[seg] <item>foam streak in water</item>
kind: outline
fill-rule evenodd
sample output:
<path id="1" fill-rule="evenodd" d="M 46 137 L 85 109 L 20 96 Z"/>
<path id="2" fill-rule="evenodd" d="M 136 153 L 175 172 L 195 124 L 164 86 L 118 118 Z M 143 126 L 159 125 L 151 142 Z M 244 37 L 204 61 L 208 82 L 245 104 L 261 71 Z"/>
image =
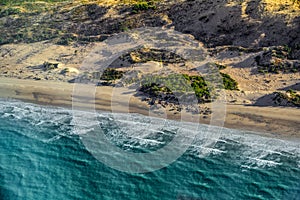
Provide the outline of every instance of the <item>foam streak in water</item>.
<path id="1" fill-rule="evenodd" d="M 300 144 L 295 142 L 263 137 L 235 130 L 227 129 L 223 129 L 222 137 L 216 141 L 211 141 L 212 146 L 207 145 L 203 147 L 203 144 L 209 144 L 210 138 L 207 138 L 207 134 L 201 134 L 207 130 L 207 125 L 200 125 L 169 120 L 163 120 L 152 117 L 149 117 L 137 114 L 123 114 L 97 113 L 98 122 L 95 122 L 89 118 L 90 113 L 81 112 L 80 122 L 74 122 L 72 119 L 72 113 L 69 109 L 42 106 L 16 101 L 12 101 L 0 100 L 0 118 L 5 119 L 30 123 L 33 127 L 37 128 L 38 132 L 27 132 L 27 136 L 38 139 L 44 142 L 50 143 L 65 137 L 74 137 L 74 135 L 81 135 L 95 130 L 99 126 L 106 131 L 106 136 L 118 146 L 123 147 L 127 150 L 134 148 L 141 149 L 156 150 L 162 147 L 172 140 L 178 131 L 182 131 L 188 137 L 191 130 L 197 130 L 196 136 L 193 143 L 189 149 L 189 153 L 197 157 L 207 156 L 206 153 L 211 152 L 207 155 L 224 155 L 230 157 L 242 166 L 257 167 L 267 167 L 281 165 L 287 160 L 291 158 L 295 161 L 295 166 L 299 168 L 300 162 Z M 76 129 L 74 129 L 74 123 L 76 123 Z M 190 128 L 197 125 L 197 128 Z M 209 129 L 213 132 L 213 128 Z"/>

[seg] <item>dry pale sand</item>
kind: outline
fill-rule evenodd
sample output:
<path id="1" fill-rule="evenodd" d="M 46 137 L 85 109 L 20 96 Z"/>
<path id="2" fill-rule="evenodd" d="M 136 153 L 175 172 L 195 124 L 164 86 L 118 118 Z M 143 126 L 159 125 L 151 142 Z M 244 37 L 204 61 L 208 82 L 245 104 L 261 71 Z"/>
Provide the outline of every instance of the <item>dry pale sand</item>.
<path id="1" fill-rule="evenodd" d="M 168 112 L 164 114 L 156 114 L 150 111 L 148 106 L 145 102 L 141 102 L 138 98 L 133 96 L 135 92 L 124 88 L 100 87 L 96 87 L 91 85 L 71 84 L 63 82 L 25 80 L 9 78 L 0 78 L 0 98 L 12 98 L 34 103 L 67 107 L 71 108 L 73 99 L 73 107 L 89 110 L 94 109 L 94 105 L 99 110 L 117 112 L 128 112 L 180 120 L 180 115 L 176 116 Z M 226 110 L 225 127 L 244 130 L 260 132 L 267 136 L 282 138 L 300 138 L 300 109 L 293 108 L 273 107 L 265 107 L 238 105 L 227 105 Z M 199 123 L 215 124 L 208 119 L 201 119 Z M 199 118 L 194 116 L 193 121 Z"/>

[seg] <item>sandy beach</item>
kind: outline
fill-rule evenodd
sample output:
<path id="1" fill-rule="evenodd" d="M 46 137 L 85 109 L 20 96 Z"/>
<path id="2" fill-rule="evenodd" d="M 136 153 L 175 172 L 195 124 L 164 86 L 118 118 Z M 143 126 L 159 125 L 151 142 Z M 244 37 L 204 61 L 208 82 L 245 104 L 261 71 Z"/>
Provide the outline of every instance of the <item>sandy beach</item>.
<path id="1" fill-rule="evenodd" d="M 299 17 L 300 8 L 291 1 L 283 4 L 279 1 L 267 1 L 250 2 L 204 2 L 200 4 L 196 1 L 162 1 L 157 3 L 155 13 L 152 9 L 136 11 L 130 4 L 119 5 L 121 1 L 100 1 L 90 2 L 83 6 L 81 1 L 75 1 L 69 4 L 50 4 L 40 5 L 55 10 L 55 15 L 45 12 L 33 12 L 24 8 L 15 19 L 6 17 L 13 21 L 3 32 L 3 39 L 0 51 L 0 98 L 10 98 L 39 104 L 59 106 L 89 110 L 93 109 L 112 112 L 128 112 L 178 120 L 186 119 L 197 122 L 244 130 L 260 132 L 268 136 L 275 137 L 300 138 L 300 110 L 295 103 L 300 94 L 300 64 L 299 60 L 300 50 L 298 46 L 299 42 Z M 159 99 L 151 106 L 136 95 L 136 91 L 129 90 L 127 84 L 123 87 L 115 87 L 107 86 L 95 87 L 95 83 L 90 85 L 68 83 L 84 74 L 88 80 L 99 72 L 99 65 L 91 66 L 89 62 L 86 68 L 81 66 L 88 58 L 91 52 L 103 45 L 103 41 L 117 33 L 148 26 L 153 27 L 164 27 L 168 34 L 178 31 L 195 40 L 208 56 L 209 61 L 219 65 L 219 72 L 232 78 L 231 83 L 236 81 L 238 89 L 226 89 L 226 103 L 215 107 L 215 104 L 199 104 L 202 109 L 201 115 L 197 116 L 181 111 L 171 106 L 167 107 L 159 103 Z M 160 53 L 154 49 L 145 49 L 138 53 L 132 51 L 117 58 L 110 66 L 125 73 L 132 71 L 140 75 L 158 74 L 163 75 L 165 68 L 177 74 L 202 75 L 195 72 L 199 69 L 185 63 L 177 63 L 172 61 L 172 56 L 167 56 L 163 66 L 156 59 L 168 54 Z M 34 26 L 42 20 L 45 27 Z M 30 21 L 23 31 L 25 21 Z M 59 5 L 64 9 L 55 9 Z M 55 27 L 51 22 L 55 20 Z M 210 108 L 214 108 L 211 115 Z M 291 95 L 295 97 L 294 101 Z"/>
<path id="2" fill-rule="evenodd" d="M 161 115 L 149 112 L 149 106 L 144 102 L 133 96 L 132 92 L 128 91 L 124 88 L 114 88 L 107 86 L 97 87 L 89 85 L 78 85 L 62 82 L 25 80 L 9 78 L 0 78 L 0 98 L 10 98 L 38 104 L 58 106 L 72 108 L 72 97 L 74 97 L 73 102 L 73 108 L 80 109 L 91 109 L 95 105 L 96 110 L 107 111 L 117 113 L 124 113 L 128 112 L 172 119 L 180 120 L 180 116 L 169 113 Z M 230 128 L 258 132 L 266 136 L 291 139 L 294 138 L 300 139 L 300 109 L 295 108 L 273 107 L 264 107 L 245 105 L 232 105 L 226 104 L 226 116 L 224 126 Z M 200 123 L 213 124 L 209 117 L 205 119 L 200 119 Z M 81 88 L 84 92 L 80 92 L 81 96 L 76 96 L 76 88 Z M 95 101 L 90 97 L 91 93 L 95 94 Z"/>

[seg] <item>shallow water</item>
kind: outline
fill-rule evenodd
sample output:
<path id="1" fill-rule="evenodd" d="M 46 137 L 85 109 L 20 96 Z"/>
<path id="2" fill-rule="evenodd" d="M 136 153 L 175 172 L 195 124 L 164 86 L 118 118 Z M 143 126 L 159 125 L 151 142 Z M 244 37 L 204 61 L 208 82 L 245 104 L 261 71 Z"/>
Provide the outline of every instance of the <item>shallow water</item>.
<path id="1" fill-rule="evenodd" d="M 1 199 L 146 199 L 290 199 L 300 199 L 300 143 L 269 138 L 230 129 L 222 129 L 222 133 L 214 137 L 220 128 L 201 125 L 191 129 L 177 122 L 147 117 L 136 114 L 120 114 L 114 115 L 103 113 L 97 113 L 98 125 L 90 123 L 86 115 L 82 113 L 82 124 L 74 124 L 71 111 L 63 108 L 47 107 L 16 101 L 0 100 L 0 195 Z M 100 126 L 109 140 L 115 145 L 126 152 L 137 153 L 145 153 L 154 152 L 171 143 L 172 139 L 181 131 L 195 137 L 186 152 L 174 162 L 161 169 L 146 173 L 126 173 L 110 167 L 97 160 L 84 144 L 81 137 L 90 132 L 96 131 L 95 126 Z M 206 146 L 208 140 L 212 144 Z M 111 153 L 111 159 L 115 155 Z"/>

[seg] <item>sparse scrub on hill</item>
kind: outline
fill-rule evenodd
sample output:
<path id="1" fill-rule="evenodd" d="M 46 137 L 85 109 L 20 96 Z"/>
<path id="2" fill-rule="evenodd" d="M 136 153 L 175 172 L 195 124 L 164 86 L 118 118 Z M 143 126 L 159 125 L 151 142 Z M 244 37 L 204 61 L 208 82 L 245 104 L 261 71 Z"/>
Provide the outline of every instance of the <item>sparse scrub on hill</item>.
<path id="1" fill-rule="evenodd" d="M 295 73 L 300 72 L 300 63 L 297 62 L 293 63 L 286 62 L 280 59 L 274 59 L 269 65 L 259 66 L 258 68 L 258 72 L 263 74 L 268 73 L 272 73 L 276 74 L 283 73 Z"/>
<path id="2" fill-rule="evenodd" d="M 58 39 L 58 42 L 57 40 L 56 44 L 61 45 L 70 45 L 72 42 L 77 40 L 76 36 L 75 36 L 71 34 L 67 34 L 65 35 L 64 35 Z"/>
<path id="3" fill-rule="evenodd" d="M 21 5 L 28 2 L 36 2 L 36 0 L 0 0 L 0 5 Z M 58 2 L 63 2 L 67 0 L 39 0 L 43 2 L 53 3 Z"/>
<path id="4" fill-rule="evenodd" d="M 14 8 L 10 7 L 8 8 L 0 9 L 0 18 L 3 17 L 11 15 L 19 14 L 21 12 L 19 8 Z"/>
<path id="5" fill-rule="evenodd" d="M 149 1 L 143 0 L 142 0 L 138 2 L 134 4 L 133 3 L 132 10 L 133 8 L 133 13 L 137 13 L 141 11 L 152 9 L 156 9 L 155 2 L 150 0 L 151 1 L 147 0 Z"/>
<path id="6" fill-rule="evenodd" d="M 258 68 L 258 72 L 261 73 L 273 73 L 277 74 L 282 73 L 295 73 L 300 72 L 300 63 L 297 61 L 299 57 L 300 53 L 300 49 L 298 45 L 293 46 L 289 46 L 285 45 L 287 46 L 282 46 L 276 47 L 266 51 L 262 54 L 256 57 L 255 60 L 257 62 Z"/>
<path id="7" fill-rule="evenodd" d="M 129 55 L 124 55 L 130 57 L 130 61 L 133 63 L 145 63 L 149 61 L 153 61 L 167 63 L 180 63 L 185 61 L 185 60 L 176 54 L 172 52 L 167 51 L 162 49 L 154 49 L 143 48 L 132 51 Z"/>
<path id="8" fill-rule="evenodd" d="M 293 106 L 300 107 L 300 96 L 296 91 L 292 90 L 289 90 L 284 93 L 282 92 L 275 92 L 274 94 L 275 98 L 274 96 L 273 100 L 276 105 L 287 106 Z"/>
<path id="9" fill-rule="evenodd" d="M 300 97 L 299 93 L 298 95 L 296 91 L 292 90 L 288 90 L 287 93 L 289 97 L 289 100 L 295 105 L 300 107 Z"/>

